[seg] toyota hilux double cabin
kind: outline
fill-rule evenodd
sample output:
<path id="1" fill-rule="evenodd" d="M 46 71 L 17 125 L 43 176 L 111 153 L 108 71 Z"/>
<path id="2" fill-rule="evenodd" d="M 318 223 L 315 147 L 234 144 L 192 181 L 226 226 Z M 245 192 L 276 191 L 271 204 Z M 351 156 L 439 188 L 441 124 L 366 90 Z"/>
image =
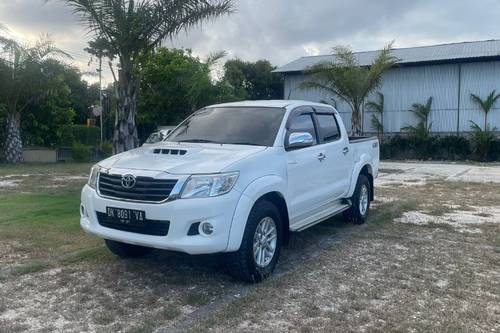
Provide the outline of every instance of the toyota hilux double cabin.
<path id="1" fill-rule="evenodd" d="M 154 248 L 196 254 L 227 253 L 229 269 L 235 277 L 245 281 L 258 282 L 270 275 L 275 267 L 283 245 L 287 243 L 290 233 L 303 230 L 342 212 L 345 219 L 356 224 L 365 223 L 374 194 L 373 184 L 378 172 L 379 160 L 379 144 L 376 138 L 350 138 L 338 113 L 332 106 L 302 101 L 249 101 L 216 105 L 201 109 L 186 119 L 162 142 L 118 154 L 102 161 L 92 167 L 88 181 L 81 193 L 81 226 L 85 231 L 103 238 L 110 251 L 121 257 L 135 257 L 147 254 Z"/>

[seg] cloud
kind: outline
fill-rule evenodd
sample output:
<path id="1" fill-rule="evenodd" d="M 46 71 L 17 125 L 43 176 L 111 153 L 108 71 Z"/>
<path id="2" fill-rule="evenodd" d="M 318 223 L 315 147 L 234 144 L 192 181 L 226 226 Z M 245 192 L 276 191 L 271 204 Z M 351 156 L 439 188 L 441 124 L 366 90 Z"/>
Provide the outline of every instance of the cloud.
<path id="1" fill-rule="evenodd" d="M 391 40 L 396 40 L 395 47 L 403 47 L 470 40 L 479 40 L 500 37 L 496 33 L 497 15 L 500 11 L 500 2 L 493 0 L 483 0 L 480 6 L 473 2 L 446 0 L 439 1 L 425 0 L 404 1 L 396 0 L 308 0 L 241 0 L 235 2 L 237 13 L 204 24 L 165 42 L 166 46 L 191 48 L 195 54 L 204 57 L 213 51 L 226 50 L 230 57 L 239 57 L 247 60 L 268 59 L 277 65 L 282 65 L 301 56 L 330 53 L 332 47 L 339 44 L 349 45 L 356 50 L 369 50 L 378 49 Z M 45 5 L 43 0 L 10 0 L 0 2 L 0 21 L 10 27 L 15 35 L 25 39 L 31 39 L 42 33 L 49 33 L 56 43 L 75 57 L 75 64 L 85 71 L 94 69 L 87 67 L 89 57 L 83 50 L 88 39 L 85 29 L 71 11 L 60 0 L 53 0 Z"/>

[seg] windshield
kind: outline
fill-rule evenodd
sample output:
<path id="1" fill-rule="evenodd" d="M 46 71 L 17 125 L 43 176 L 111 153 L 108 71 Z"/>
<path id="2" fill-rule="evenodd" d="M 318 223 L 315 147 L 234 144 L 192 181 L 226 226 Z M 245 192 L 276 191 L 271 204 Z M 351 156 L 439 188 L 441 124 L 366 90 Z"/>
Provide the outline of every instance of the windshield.
<path id="1" fill-rule="evenodd" d="M 221 107 L 219 108 L 209 108 L 201 110 L 195 113 L 187 119 L 174 131 L 168 136 L 168 141 L 173 142 L 192 142 L 247 145 L 272 146 L 274 142 L 286 109 L 280 108 L 248 107 Z"/>

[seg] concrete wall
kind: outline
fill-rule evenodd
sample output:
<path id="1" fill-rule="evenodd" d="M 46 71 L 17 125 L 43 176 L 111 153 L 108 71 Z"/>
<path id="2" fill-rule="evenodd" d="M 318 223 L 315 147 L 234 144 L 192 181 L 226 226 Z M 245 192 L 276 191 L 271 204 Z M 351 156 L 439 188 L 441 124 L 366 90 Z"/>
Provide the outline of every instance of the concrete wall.
<path id="1" fill-rule="evenodd" d="M 434 98 L 431 116 L 433 132 L 465 132 L 470 130 L 470 119 L 483 125 L 484 113 L 470 100 L 470 94 L 474 93 L 484 98 L 495 88 L 500 93 L 500 61 L 457 64 L 434 65 L 393 68 L 384 74 L 383 84 L 380 90 L 385 95 L 385 103 L 384 126 L 387 132 L 400 132 L 401 127 L 415 124 L 417 120 L 409 110 L 414 103 L 425 103 L 430 95 Z M 284 91 L 285 98 L 315 101 L 331 101 L 331 97 L 323 92 L 315 89 L 302 90 L 298 86 L 308 78 L 301 74 L 285 74 Z M 500 128 L 500 102 L 498 102 L 488 115 L 488 122 L 492 125 Z M 337 99 L 337 108 L 341 114 L 347 128 L 350 128 L 350 110 L 348 106 Z M 372 113 L 367 111 L 364 115 L 364 132 L 373 131 L 370 120 Z M 375 99 L 373 95 L 368 100 Z"/>
<path id="2" fill-rule="evenodd" d="M 24 161 L 27 162 L 53 163 L 57 163 L 57 152 L 55 149 L 43 148 L 25 148 L 23 151 Z"/>

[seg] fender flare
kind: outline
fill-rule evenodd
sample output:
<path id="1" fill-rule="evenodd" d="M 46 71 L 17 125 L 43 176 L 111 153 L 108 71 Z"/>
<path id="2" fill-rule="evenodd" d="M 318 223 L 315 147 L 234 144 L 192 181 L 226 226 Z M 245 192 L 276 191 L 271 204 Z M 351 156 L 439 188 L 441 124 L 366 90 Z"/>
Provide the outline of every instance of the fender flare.
<path id="1" fill-rule="evenodd" d="M 242 194 L 234 212 L 229 234 L 228 243 L 226 251 L 231 252 L 237 251 L 240 247 L 243 237 L 248 217 L 255 203 L 263 196 L 271 192 L 279 192 L 283 197 L 286 192 L 286 183 L 282 178 L 276 175 L 267 175 L 255 180 L 246 187 Z"/>
<path id="2" fill-rule="evenodd" d="M 351 177 L 351 180 L 349 190 L 347 193 L 346 197 L 349 198 L 353 195 L 356 187 L 357 181 L 361 172 L 361 171 L 366 165 L 368 168 L 368 172 L 373 175 L 373 169 L 371 157 L 367 154 L 363 154 L 357 162 L 355 163 Z"/>

